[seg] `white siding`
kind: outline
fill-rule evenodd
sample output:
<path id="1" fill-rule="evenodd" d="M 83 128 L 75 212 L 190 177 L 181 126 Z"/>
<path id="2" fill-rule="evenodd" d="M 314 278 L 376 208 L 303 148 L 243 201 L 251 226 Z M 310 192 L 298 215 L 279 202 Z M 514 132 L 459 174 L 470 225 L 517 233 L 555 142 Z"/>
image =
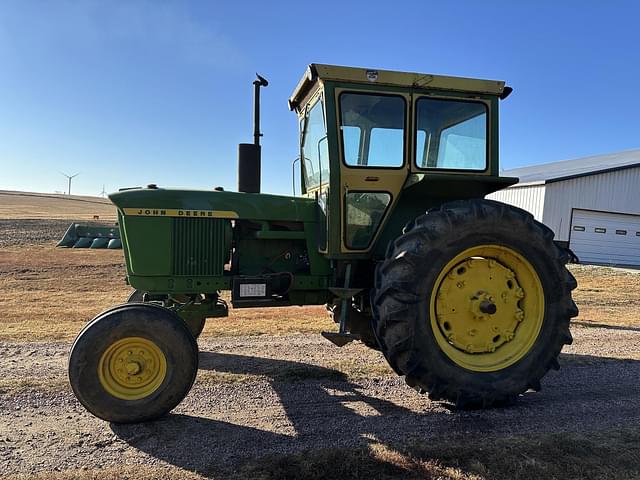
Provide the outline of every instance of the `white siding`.
<path id="1" fill-rule="evenodd" d="M 519 186 L 518 185 L 490 194 L 486 198 L 513 205 L 526 210 L 533 214 L 536 220 L 542 221 L 543 215 L 543 210 L 545 198 L 545 184 L 538 184 L 540 185 Z"/>
<path id="2" fill-rule="evenodd" d="M 569 227 L 572 209 L 580 209 L 632 214 L 640 214 L 640 167 L 627 169 L 576 178 L 557 182 L 547 183 L 544 198 L 544 212 L 541 220 L 555 232 L 557 240 L 567 241 L 569 236 Z"/>

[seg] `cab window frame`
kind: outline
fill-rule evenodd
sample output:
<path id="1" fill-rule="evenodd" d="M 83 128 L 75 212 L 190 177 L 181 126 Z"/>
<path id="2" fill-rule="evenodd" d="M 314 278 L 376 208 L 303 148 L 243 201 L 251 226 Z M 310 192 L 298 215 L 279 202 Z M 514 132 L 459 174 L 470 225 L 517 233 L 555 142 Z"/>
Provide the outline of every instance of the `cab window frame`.
<path id="1" fill-rule="evenodd" d="M 406 168 L 409 154 L 408 142 L 409 126 L 407 97 L 399 93 L 383 93 L 375 91 L 359 90 L 343 90 L 339 92 L 336 101 L 338 114 L 337 117 L 337 122 L 340 151 L 340 164 L 346 168 L 357 170 L 361 169 L 370 170 L 376 169 L 387 170 L 400 170 Z M 342 97 L 344 94 L 351 95 L 356 95 L 371 96 L 401 98 L 403 105 L 403 121 L 402 158 L 402 162 L 400 166 L 351 165 L 346 162 L 344 139 L 342 131 L 343 123 L 343 112 L 341 103 Z M 362 129 L 360 129 L 360 141 L 362 143 Z"/>
<path id="2" fill-rule="evenodd" d="M 323 185 L 328 187 L 330 183 L 330 174 L 331 168 L 329 155 L 327 159 L 327 164 L 329 171 L 326 181 L 322 178 L 320 184 L 312 186 L 307 185 L 307 180 L 304 151 L 304 143 L 308 134 L 308 126 L 310 111 L 320 104 L 323 119 L 324 135 L 322 138 L 326 139 L 328 136 L 328 129 L 325 97 L 322 90 L 318 90 L 306 104 L 304 108 L 304 112 L 300 119 L 302 126 L 299 136 L 299 153 L 301 172 L 301 181 L 302 185 L 301 192 L 302 196 L 307 196 L 312 192 L 319 191 Z M 322 161 L 319 157 L 319 168 L 322 169 Z"/>
<path id="3" fill-rule="evenodd" d="M 421 171 L 432 173 L 480 174 L 488 174 L 491 168 L 491 140 L 494 133 L 491 128 L 492 121 L 491 114 L 491 102 L 475 98 L 464 98 L 458 97 L 438 96 L 427 94 L 415 95 L 413 102 L 413 112 L 412 119 L 414 127 L 412 138 L 413 153 L 412 166 Z M 486 116 L 485 123 L 485 165 L 483 169 L 453 168 L 442 168 L 421 166 L 418 162 L 418 132 L 420 131 L 418 127 L 418 115 L 419 113 L 418 104 L 421 100 L 440 101 L 468 103 L 475 103 L 484 106 Z M 441 130 L 441 135 L 444 130 L 460 124 L 467 120 L 462 121 L 452 124 Z M 428 136 L 425 140 L 425 147 L 428 143 Z"/>

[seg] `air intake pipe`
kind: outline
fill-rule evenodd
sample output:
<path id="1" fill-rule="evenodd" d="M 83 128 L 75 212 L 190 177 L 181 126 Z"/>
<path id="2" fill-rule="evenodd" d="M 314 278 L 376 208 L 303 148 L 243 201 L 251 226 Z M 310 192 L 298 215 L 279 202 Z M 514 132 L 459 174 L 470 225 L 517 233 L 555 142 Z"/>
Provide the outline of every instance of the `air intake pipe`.
<path id="1" fill-rule="evenodd" d="M 268 81 L 256 73 L 258 79 L 253 82 L 254 88 L 254 143 L 250 144 L 245 143 L 239 144 L 238 157 L 238 192 L 259 193 L 261 180 L 261 153 L 260 138 L 262 135 L 260 132 L 260 87 L 264 87 L 268 86 Z"/>

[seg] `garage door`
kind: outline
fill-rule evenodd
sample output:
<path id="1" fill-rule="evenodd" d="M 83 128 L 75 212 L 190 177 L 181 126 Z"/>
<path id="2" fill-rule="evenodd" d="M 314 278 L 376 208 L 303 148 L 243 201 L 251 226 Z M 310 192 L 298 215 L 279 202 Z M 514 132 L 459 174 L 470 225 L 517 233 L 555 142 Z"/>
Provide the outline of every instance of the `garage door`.
<path id="1" fill-rule="evenodd" d="M 573 210 L 570 237 L 570 246 L 582 263 L 640 266 L 640 215 L 631 215 L 579 210 Z"/>

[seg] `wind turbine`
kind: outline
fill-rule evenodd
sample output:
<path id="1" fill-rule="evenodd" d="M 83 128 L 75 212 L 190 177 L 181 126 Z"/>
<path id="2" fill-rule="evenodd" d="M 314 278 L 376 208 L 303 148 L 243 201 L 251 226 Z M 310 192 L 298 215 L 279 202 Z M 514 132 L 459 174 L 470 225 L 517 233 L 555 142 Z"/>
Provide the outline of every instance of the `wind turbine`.
<path id="1" fill-rule="evenodd" d="M 68 195 L 72 194 L 71 193 L 71 180 L 80 174 L 80 172 L 77 173 L 71 176 L 65 173 L 61 172 L 60 172 L 62 175 L 68 178 Z"/>

